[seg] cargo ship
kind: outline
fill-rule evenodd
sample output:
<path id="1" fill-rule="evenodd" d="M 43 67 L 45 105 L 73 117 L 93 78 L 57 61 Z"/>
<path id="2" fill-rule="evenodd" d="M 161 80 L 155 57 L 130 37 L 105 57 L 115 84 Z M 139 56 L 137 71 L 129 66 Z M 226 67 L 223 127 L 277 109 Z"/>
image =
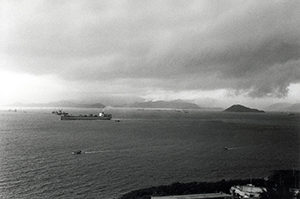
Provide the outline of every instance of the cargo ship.
<path id="1" fill-rule="evenodd" d="M 61 120 L 111 120 L 112 116 L 111 114 L 105 114 L 104 112 L 100 112 L 102 113 L 99 113 L 99 115 L 92 115 L 94 114 L 86 115 L 81 115 L 75 116 L 67 114 L 65 114 L 61 115 L 60 121 Z"/>

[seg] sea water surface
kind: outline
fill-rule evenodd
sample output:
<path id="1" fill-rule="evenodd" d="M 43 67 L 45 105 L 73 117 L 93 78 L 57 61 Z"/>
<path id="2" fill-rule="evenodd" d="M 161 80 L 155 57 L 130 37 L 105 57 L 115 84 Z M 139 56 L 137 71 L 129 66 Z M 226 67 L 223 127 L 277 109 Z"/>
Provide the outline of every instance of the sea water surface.
<path id="1" fill-rule="evenodd" d="M 0 198 L 101 198 L 108 199 L 117 198 L 127 192 L 138 189 L 178 182 L 207 181 L 218 181 L 224 179 L 256 178 L 268 175 L 270 170 L 281 169 L 300 169 L 300 116 L 281 113 L 231 113 L 200 111 L 128 109 L 112 109 L 105 112 L 113 114 L 113 121 L 60 121 L 59 116 L 52 114 L 50 109 L 21 109 L 16 112 L 0 111 Z M 74 114 L 95 114 L 102 110 L 92 109 L 75 109 L 65 108 L 67 112 Z M 81 150 L 85 153 L 81 155 L 72 155 L 73 150 Z M 121 121 L 116 123 L 115 118 Z"/>

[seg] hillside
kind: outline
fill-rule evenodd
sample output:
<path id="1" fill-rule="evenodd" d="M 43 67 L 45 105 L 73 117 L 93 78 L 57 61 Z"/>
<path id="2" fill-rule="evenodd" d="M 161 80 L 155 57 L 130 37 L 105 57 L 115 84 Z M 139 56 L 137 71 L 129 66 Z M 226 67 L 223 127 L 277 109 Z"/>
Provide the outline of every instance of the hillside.
<path id="1" fill-rule="evenodd" d="M 291 104 L 289 103 L 277 103 L 266 107 L 265 110 L 270 111 L 287 112 L 300 112 L 300 103 Z"/>
<path id="2" fill-rule="evenodd" d="M 300 112 L 300 103 L 295 103 L 297 104 L 294 104 L 286 108 L 288 109 L 285 109 L 289 112 Z"/>
<path id="3" fill-rule="evenodd" d="M 232 105 L 232 106 L 224 110 L 224 112 L 252 112 L 263 113 L 264 111 L 256 109 L 249 108 L 241 105 Z"/>
<path id="4" fill-rule="evenodd" d="M 201 108 L 197 105 L 193 103 L 188 102 L 181 100 L 175 100 L 171 101 L 155 101 L 141 102 L 137 102 L 130 104 L 125 105 L 125 107 L 140 108 L 165 108 L 182 109 L 199 109 Z"/>
<path id="5" fill-rule="evenodd" d="M 201 108 L 197 105 L 193 103 L 188 102 L 181 100 L 175 100 L 171 101 L 156 101 L 140 102 L 136 102 L 128 104 L 119 107 L 141 108 L 161 108 L 182 109 L 199 109 Z M 57 101 L 59 102 L 39 103 L 29 103 L 31 104 L 19 103 L 12 104 L 9 106 L 18 107 L 58 107 L 56 108 L 63 107 L 84 108 L 103 108 L 106 106 L 101 103 L 77 103 L 70 101 Z"/>

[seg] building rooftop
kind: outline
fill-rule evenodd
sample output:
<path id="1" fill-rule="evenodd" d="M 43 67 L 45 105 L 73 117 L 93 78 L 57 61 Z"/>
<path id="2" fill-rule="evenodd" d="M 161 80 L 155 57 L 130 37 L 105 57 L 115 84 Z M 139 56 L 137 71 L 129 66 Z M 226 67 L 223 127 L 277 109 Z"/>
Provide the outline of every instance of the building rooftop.
<path id="1" fill-rule="evenodd" d="M 223 193 L 208 193 L 206 194 L 200 194 L 184 195 L 180 195 L 162 196 L 152 196 L 151 199 L 231 199 L 232 197 L 232 195 Z"/>

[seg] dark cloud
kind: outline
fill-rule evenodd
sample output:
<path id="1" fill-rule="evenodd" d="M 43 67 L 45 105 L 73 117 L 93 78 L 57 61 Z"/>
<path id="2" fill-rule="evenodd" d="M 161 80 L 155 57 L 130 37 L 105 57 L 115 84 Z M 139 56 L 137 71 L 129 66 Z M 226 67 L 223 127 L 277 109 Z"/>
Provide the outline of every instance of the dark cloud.
<path id="1" fill-rule="evenodd" d="M 54 1 L 46 1 L 36 2 L 29 5 L 25 1 L 9 3 L 4 3 L 3 14 L 4 25 L 0 25 L 2 38 L 0 50 L 1 56 L 5 61 L 1 68 L 29 73 L 37 75 L 50 74 L 56 75 L 67 81 L 102 84 L 102 81 L 109 81 L 115 85 L 123 83 L 114 89 L 127 87 L 137 91 L 148 89 L 172 90 L 176 91 L 189 90 L 233 89 L 238 94 L 246 94 L 252 97 L 282 97 L 287 95 L 290 83 L 300 83 L 300 73 L 299 69 L 300 57 L 300 3 L 296 1 L 223 1 L 211 0 L 209 1 L 91 1 L 87 2 L 77 1 L 66 2 Z"/>

